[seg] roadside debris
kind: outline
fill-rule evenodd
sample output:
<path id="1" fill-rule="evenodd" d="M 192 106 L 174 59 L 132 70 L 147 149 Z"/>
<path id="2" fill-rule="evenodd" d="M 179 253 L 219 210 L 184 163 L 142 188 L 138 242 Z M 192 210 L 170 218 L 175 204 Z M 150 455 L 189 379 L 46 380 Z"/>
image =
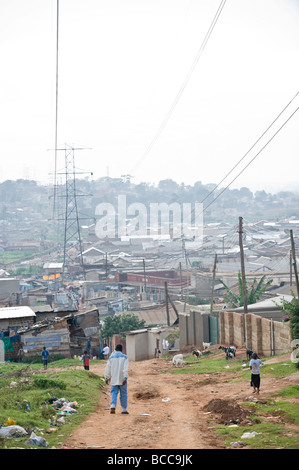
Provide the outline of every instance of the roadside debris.
<path id="1" fill-rule="evenodd" d="M 30 445 L 35 445 L 44 447 L 48 447 L 49 445 L 45 439 L 41 436 L 37 436 L 32 430 L 32 432 L 28 441 L 25 442 L 25 444 Z"/>
<path id="2" fill-rule="evenodd" d="M 247 443 L 244 441 L 232 441 L 234 442 L 230 442 L 230 445 L 234 447 L 242 447 L 247 446 Z"/>
<path id="3" fill-rule="evenodd" d="M 245 432 L 241 437 L 241 439 L 248 439 L 253 438 L 258 435 L 262 433 L 253 432 L 249 433 L 251 432 Z"/>
<path id="4" fill-rule="evenodd" d="M 55 409 L 58 414 L 63 416 L 72 413 L 76 413 L 77 411 L 76 407 L 78 407 L 78 403 L 75 401 L 71 402 L 63 397 L 58 399 L 54 397 L 52 397 L 46 401 L 44 405 L 51 405 Z"/>
<path id="5" fill-rule="evenodd" d="M 16 425 L 12 425 L 10 426 L 1 427 L 0 430 L 0 438 L 4 438 L 9 437 L 7 438 L 14 437 L 22 437 L 28 434 L 26 430 L 20 426 Z"/>

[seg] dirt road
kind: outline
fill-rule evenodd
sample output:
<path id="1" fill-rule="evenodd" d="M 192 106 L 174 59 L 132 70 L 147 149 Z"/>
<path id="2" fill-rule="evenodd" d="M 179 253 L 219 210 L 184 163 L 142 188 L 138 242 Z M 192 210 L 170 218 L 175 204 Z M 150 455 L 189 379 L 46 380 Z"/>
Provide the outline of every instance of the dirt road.
<path id="1" fill-rule="evenodd" d="M 225 448 L 224 437 L 216 433 L 213 424 L 213 419 L 217 420 L 218 415 L 213 415 L 213 405 L 223 406 L 222 420 L 237 419 L 251 419 L 244 415 L 241 408 L 235 409 L 238 405 L 247 400 L 253 394 L 248 382 L 229 383 L 234 375 L 227 370 L 222 374 L 206 374 L 200 375 L 189 374 L 179 375 L 168 373 L 174 367 L 168 359 L 161 358 L 138 362 L 130 362 L 129 369 L 128 392 L 128 415 L 122 415 L 118 404 L 115 415 L 110 415 L 110 385 L 106 386 L 100 395 L 97 410 L 83 423 L 73 433 L 65 444 L 69 449 L 84 449 L 88 448 L 109 449 L 218 449 Z M 264 398 L 272 391 L 287 385 L 286 380 L 272 379 L 263 379 L 260 398 Z M 103 376 L 105 364 L 95 364 L 91 363 L 91 371 Z M 295 373 L 288 379 L 290 383 L 299 383 L 299 373 Z"/>

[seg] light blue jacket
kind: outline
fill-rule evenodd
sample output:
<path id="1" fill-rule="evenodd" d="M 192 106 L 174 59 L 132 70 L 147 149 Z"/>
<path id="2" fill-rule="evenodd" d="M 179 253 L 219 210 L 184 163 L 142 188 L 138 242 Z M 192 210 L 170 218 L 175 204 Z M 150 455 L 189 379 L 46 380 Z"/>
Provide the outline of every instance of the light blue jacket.
<path id="1" fill-rule="evenodd" d="M 105 379 L 111 379 L 111 385 L 113 386 L 118 385 L 122 385 L 124 381 L 128 378 L 128 357 L 120 351 L 114 351 L 110 356 L 106 365 L 105 371 L 104 376 L 105 374 Z"/>

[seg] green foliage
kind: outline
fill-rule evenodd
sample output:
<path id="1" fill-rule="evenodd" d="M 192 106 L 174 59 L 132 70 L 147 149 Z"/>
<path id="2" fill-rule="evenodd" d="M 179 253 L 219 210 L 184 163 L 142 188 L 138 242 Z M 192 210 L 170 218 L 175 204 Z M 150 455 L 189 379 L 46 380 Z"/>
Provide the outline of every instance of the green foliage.
<path id="1" fill-rule="evenodd" d="M 107 340 L 115 334 L 122 334 L 127 331 L 135 330 L 144 328 L 145 324 L 145 320 L 139 320 L 137 316 L 130 313 L 124 313 L 120 315 L 107 316 L 104 320 L 104 325 L 101 331 L 102 337 Z"/>
<path id="2" fill-rule="evenodd" d="M 281 310 L 285 311 L 286 313 L 285 321 L 290 321 L 290 327 L 291 331 L 292 339 L 299 339 L 299 300 L 295 296 L 293 292 L 293 299 L 290 301 L 286 301 L 283 297 L 281 301 L 282 305 Z"/>
<path id="3" fill-rule="evenodd" d="M 193 305 L 206 305 L 210 303 L 210 301 L 206 299 L 200 298 L 202 297 L 192 296 L 188 296 L 186 300 L 188 304 Z"/>
<path id="4" fill-rule="evenodd" d="M 25 274 L 29 274 L 38 275 L 43 273 L 42 267 L 34 265 L 30 265 L 29 267 L 21 267 L 14 270 L 9 269 L 8 272 L 12 275 L 16 275 L 16 276 Z M 28 256 L 30 256 L 31 253 L 30 252 Z"/>
<path id="5" fill-rule="evenodd" d="M 201 267 L 199 266 L 203 263 L 200 261 L 193 261 L 192 263 L 192 267 Z"/>
<path id="6" fill-rule="evenodd" d="M 256 303 L 264 292 L 266 291 L 268 287 L 274 280 L 270 280 L 265 283 L 265 274 L 258 283 L 256 278 L 254 278 L 250 291 L 249 292 L 248 287 L 247 281 L 245 278 L 247 301 L 248 305 Z M 235 294 L 222 280 L 218 281 L 223 285 L 227 292 L 227 295 L 225 296 L 225 300 L 229 305 L 230 307 L 235 308 L 244 306 L 243 297 L 243 287 L 242 278 L 239 270 L 238 277 L 238 281 L 239 293 Z"/>
<path id="7" fill-rule="evenodd" d="M 175 329 L 177 330 L 172 330 L 168 335 L 166 338 L 167 342 L 168 341 L 171 346 L 175 343 L 175 340 L 179 338 L 180 332 L 179 334 L 179 329 Z"/>

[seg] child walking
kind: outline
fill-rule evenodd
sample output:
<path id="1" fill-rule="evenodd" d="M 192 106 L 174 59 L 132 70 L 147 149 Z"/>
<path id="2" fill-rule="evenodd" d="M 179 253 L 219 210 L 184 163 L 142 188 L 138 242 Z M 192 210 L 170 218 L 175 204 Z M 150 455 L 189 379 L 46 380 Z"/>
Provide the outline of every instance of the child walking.
<path id="1" fill-rule="evenodd" d="M 255 393 L 259 394 L 260 384 L 260 365 L 263 365 L 263 363 L 258 357 L 256 353 L 252 353 L 252 358 L 250 361 L 249 366 L 251 370 L 251 384 L 254 388 L 254 389 L 253 393 Z"/>
<path id="2" fill-rule="evenodd" d="M 84 368 L 85 370 L 89 370 L 89 363 L 90 357 L 86 349 L 84 352 L 83 358 L 83 362 Z"/>
<path id="3" fill-rule="evenodd" d="M 43 350 L 41 354 L 44 367 L 45 371 L 47 368 L 48 360 L 49 356 L 49 352 L 44 345 Z"/>

